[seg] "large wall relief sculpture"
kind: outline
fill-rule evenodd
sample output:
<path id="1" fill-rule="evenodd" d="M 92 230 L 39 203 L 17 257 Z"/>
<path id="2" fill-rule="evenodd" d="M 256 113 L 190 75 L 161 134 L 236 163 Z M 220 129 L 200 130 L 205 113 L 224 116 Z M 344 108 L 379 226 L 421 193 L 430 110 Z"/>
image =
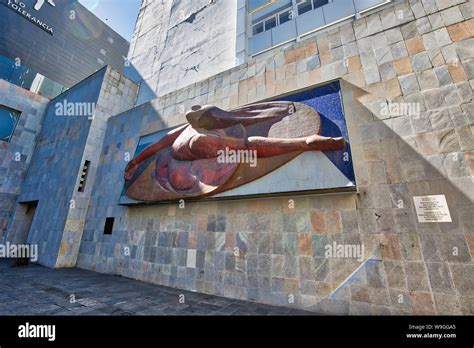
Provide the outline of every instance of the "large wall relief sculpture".
<path id="1" fill-rule="evenodd" d="M 127 166 L 124 173 L 125 185 L 121 203 L 161 202 L 210 197 L 236 197 L 263 194 L 315 191 L 320 190 L 356 188 L 351 160 L 350 147 L 345 122 L 339 83 L 335 83 L 280 98 L 276 100 L 253 104 L 227 111 L 214 106 L 194 106 L 186 114 L 188 123 L 172 129 L 164 130 L 141 138 L 134 158 Z"/>

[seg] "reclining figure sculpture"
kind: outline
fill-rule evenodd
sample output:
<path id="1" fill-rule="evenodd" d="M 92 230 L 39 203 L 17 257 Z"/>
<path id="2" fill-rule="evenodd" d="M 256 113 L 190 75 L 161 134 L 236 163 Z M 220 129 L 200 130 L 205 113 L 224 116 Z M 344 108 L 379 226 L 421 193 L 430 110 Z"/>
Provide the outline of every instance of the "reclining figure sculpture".
<path id="1" fill-rule="evenodd" d="M 327 137 L 318 134 L 321 127 L 321 120 L 317 111 L 303 104 L 288 102 L 268 102 L 255 104 L 229 111 L 213 106 L 194 106 L 186 114 L 186 118 L 189 123 L 171 130 L 158 141 L 145 149 L 126 166 L 124 176 L 126 183 L 126 192 L 129 197 L 145 201 L 157 201 L 190 197 L 199 197 L 224 191 L 252 181 L 274 170 L 305 151 L 343 150 L 345 143 L 344 137 Z M 219 153 L 228 150 L 245 151 L 254 151 L 259 161 L 257 168 L 251 168 L 243 163 L 223 163 L 217 160 Z M 155 186 L 150 186 L 153 181 Z"/>

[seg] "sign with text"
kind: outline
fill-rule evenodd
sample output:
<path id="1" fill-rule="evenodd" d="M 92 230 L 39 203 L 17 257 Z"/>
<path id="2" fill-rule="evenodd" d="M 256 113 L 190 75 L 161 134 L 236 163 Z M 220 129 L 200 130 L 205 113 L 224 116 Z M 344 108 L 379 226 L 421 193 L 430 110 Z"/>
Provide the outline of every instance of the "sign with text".
<path id="1" fill-rule="evenodd" d="M 446 199 L 444 195 L 431 195 L 429 196 L 417 196 L 413 197 L 414 203 L 419 223 L 430 222 L 452 222 L 448 206 Z"/>
<path id="2" fill-rule="evenodd" d="M 27 5 L 25 1 L 17 0 L 8 0 L 5 2 L 1 2 L 6 6 L 20 15 L 27 20 L 31 22 L 45 31 L 51 35 L 53 35 L 53 30 L 51 26 L 43 20 L 37 15 L 44 8 L 43 6 L 46 2 L 51 8 L 56 6 L 53 0 L 36 0 L 33 7 Z"/>

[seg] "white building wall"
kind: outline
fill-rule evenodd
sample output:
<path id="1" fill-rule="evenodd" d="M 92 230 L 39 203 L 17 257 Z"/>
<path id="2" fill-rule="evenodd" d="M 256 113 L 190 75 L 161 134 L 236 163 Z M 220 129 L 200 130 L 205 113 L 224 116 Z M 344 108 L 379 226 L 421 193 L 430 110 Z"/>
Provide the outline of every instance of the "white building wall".
<path id="1" fill-rule="evenodd" d="M 148 86 L 143 88 L 142 94 L 139 98 L 139 103 L 153 98 L 150 92 L 143 95 L 147 88 L 158 96 L 165 94 L 194 83 L 236 66 L 236 42 L 237 0 L 143 0 L 134 35 L 130 46 L 129 57 L 132 66 Z"/>

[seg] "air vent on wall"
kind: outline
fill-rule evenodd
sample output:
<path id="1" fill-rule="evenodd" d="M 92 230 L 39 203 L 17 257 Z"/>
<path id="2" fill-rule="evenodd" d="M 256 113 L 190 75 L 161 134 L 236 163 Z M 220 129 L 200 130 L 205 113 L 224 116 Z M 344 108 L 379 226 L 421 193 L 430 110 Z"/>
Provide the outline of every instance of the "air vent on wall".
<path id="1" fill-rule="evenodd" d="M 78 191 L 80 192 L 84 192 L 85 190 L 86 181 L 90 165 L 90 161 L 86 160 L 84 164 L 83 169 L 81 175 Z"/>

